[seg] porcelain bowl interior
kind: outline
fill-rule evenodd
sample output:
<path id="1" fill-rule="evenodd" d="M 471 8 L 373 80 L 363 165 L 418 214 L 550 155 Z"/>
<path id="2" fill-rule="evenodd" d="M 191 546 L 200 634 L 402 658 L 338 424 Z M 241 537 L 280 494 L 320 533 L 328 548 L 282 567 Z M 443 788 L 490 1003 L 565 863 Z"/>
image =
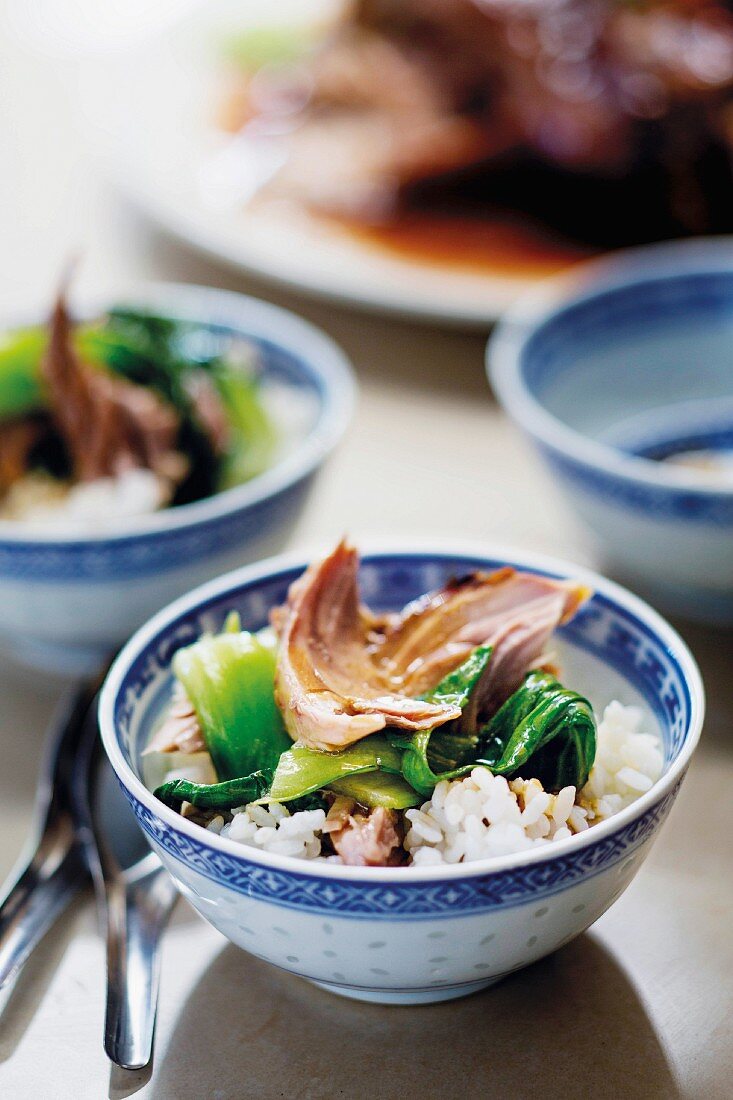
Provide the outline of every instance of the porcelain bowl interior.
<path id="1" fill-rule="evenodd" d="M 518 305 L 499 326 L 487 349 L 490 379 L 504 407 L 537 446 L 573 508 L 596 535 L 598 548 L 615 573 L 667 610 L 714 622 L 733 622 L 733 371 L 733 244 L 714 242 L 685 242 L 634 251 L 586 266 Z M 692 452 L 721 465 L 720 477 L 666 460 Z"/>
<path id="2" fill-rule="evenodd" d="M 469 993 L 555 950 L 589 925 L 619 896 L 640 866 L 675 797 L 700 732 L 704 700 L 697 670 L 682 640 L 650 608 L 608 581 L 582 573 L 596 589 L 592 600 L 558 636 L 565 681 L 588 695 L 597 711 L 614 698 L 643 707 L 647 727 L 662 737 L 666 772 L 649 792 L 621 813 L 575 837 L 516 856 L 463 865 L 425 868 L 359 868 L 273 856 L 209 833 L 160 804 L 141 782 L 141 753 L 170 696 L 172 654 L 207 630 L 217 629 L 230 609 L 238 609 L 245 628 L 260 629 L 305 563 L 276 559 L 213 581 L 161 613 L 132 639 L 115 663 L 103 691 L 100 712 L 102 735 L 109 758 L 148 838 L 191 903 L 232 942 L 270 962 L 348 996 L 391 1003 L 415 1003 L 447 999 Z M 373 608 L 395 609 L 454 575 L 511 564 L 556 576 L 577 575 L 579 571 L 550 559 L 471 549 L 384 551 L 366 555 L 361 570 L 362 595 Z"/>

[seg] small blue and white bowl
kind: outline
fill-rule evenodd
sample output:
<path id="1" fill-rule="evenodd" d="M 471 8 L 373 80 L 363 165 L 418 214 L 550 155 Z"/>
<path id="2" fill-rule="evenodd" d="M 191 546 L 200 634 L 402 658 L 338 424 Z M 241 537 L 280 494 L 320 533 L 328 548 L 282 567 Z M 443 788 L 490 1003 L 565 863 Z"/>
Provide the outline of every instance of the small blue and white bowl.
<path id="1" fill-rule="evenodd" d="M 596 535 L 601 553 L 615 573 L 667 611 L 714 623 L 733 624 L 733 480 L 712 480 L 705 473 L 657 460 L 687 451 L 709 451 L 733 461 L 733 239 L 675 242 L 627 252 L 581 266 L 521 301 L 502 321 L 489 343 L 487 354 L 490 381 L 502 405 L 538 448 L 574 509 Z"/>
<path id="2" fill-rule="evenodd" d="M 21 659 L 60 671 L 73 671 L 98 664 L 101 656 L 114 650 L 156 610 L 209 577 L 281 549 L 304 504 L 312 478 L 349 426 L 355 399 L 355 383 L 349 363 L 336 345 L 321 332 L 286 310 L 234 293 L 188 285 L 157 284 L 113 300 L 205 324 L 216 335 L 244 337 L 256 348 L 263 384 L 277 396 L 274 414 L 282 429 L 284 447 L 272 467 L 249 482 L 194 503 L 130 519 L 93 534 L 59 533 L 57 528 L 40 529 L 18 522 L 0 521 L 0 640 Z M 110 304 L 109 300 L 73 310 L 78 316 L 98 316 Z"/>
<path id="3" fill-rule="evenodd" d="M 662 737 L 665 772 L 647 793 L 615 816 L 571 838 L 515 855 L 466 864 L 407 868 L 357 868 L 274 855 L 207 832 L 159 802 L 141 781 L 141 753 L 170 696 L 172 654 L 206 630 L 217 630 L 229 610 L 237 608 L 247 629 L 265 625 L 269 609 L 283 601 L 290 583 L 302 572 L 305 562 L 279 558 L 217 578 L 160 613 L 130 641 L 115 662 L 101 694 L 100 721 L 105 750 L 144 831 L 186 898 L 231 942 L 259 957 L 342 995 L 384 1003 L 418 1004 L 455 998 L 477 990 L 559 948 L 595 921 L 625 889 L 640 867 L 679 790 L 700 733 L 705 705 L 697 667 L 682 640 L 654 611 L 626 591 L 600 577 L 544 557 L 456 546 L 406 551 L 383 550 L 365 555 L 361 570 L 362 591 L 373 608 L 396 609 L 450 577 L 509 564 L 557 577 L 578 576 L 594 588 L 596 594 L 556 639 L 566 681 L 589 697 L 598 710 L 614 699 L 643 707 L 647 727 Z"/>

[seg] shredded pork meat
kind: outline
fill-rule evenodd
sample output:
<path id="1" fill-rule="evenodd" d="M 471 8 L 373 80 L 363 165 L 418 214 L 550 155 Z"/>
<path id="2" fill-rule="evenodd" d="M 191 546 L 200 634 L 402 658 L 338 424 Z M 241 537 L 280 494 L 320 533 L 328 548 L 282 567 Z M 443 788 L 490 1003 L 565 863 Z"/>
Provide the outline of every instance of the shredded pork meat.
<path id="1" fill-rule="evenodd" d="M 460 708 L 454 705 L 435 704 L 415 699 L 401 692 L 401 686 L 375 658 L 383 623 L 360 605 L 357 580 L 358 554 L 342 542 L 327 559 L 310 567 L 291 587 L 286 608 L 271 620 L 281 636 L 275 683 L 275 696 L 291 736 L 315 748 L 330 750 L 343 747 L 389 725 L 413 731 L 460 717 Z"/>
<path id="2" fill-rule="evenodd" d="M 4 493 L 21 477 L 27 472 L 28 460 L 32 449 L 42 435 L 43 425 L 36 420 L 28 418 L 3 423 L 0 432 L 0 496 Z"/>
<path id="3" fill-rule="evenodd" d="M 411 730 L 438 726 L 461 716 L 460 707 L 444 703 L 430 703 L 418 698 L 466 659 L 478 644 L 492 645 L 493 655 L 472 700 L 472 708 L 489 714 L 517 688 L 525 672 L 538 661 L 555 627 L 571 618 L 590 593 L 584 586 L 504 569 L 491 574 L 477 573 L 453 582 L 408 606 L 400 615 L 376 616 L 360 603 L 358 587 L 358 551 L 343 542 L 325 560 L 310 567 L 291 587 L 286 605 L 275 612 L 272 621 L 281 638 L 275 681 L 275 695 L 291 737 L 319 750 L 335 751 L 388 726 Z"/>
<path id="4" fill-rule="evenodd" d="M 379 807 L 366 813 L 354 812 L 356 806 L 352 803 L 352 811 L 343 815 L 343 807 L 339 808 L 338 824 L 333 820 L 328 831 L 334 848 L 344 864 L 359 866 L 385 866 L 398 861 L 403 838 L 398 812 Z M 337 800 L 332 809 L 336 808 L 341 800 Z"/>
<path id="5" fill-rule="evenodd" d="M 206 751 L 207 747 L 199 721 L 192 703 L 181 683 L 176 681 L 170 707 L 161 725 L 154 734 L 144 753 L 171 753 L 176 752 L 191 754 Z"/>
<path id="6" fill-rule="evenodd" d="M 63 294 L 58 299 L 51 319 L 49 344 L 42 362 L 42 373 L 49 393 L 53 417 L 71 459 L 75 479 L 82 482 L 115 476 L 134 468 L 148 469 L 158 476 L 169 497 L 187 471 L 187 459 L 175 449 L 180 422 L 176 411 L 150 390 L 81 362 L 72 343 L 72 327 Z"/>

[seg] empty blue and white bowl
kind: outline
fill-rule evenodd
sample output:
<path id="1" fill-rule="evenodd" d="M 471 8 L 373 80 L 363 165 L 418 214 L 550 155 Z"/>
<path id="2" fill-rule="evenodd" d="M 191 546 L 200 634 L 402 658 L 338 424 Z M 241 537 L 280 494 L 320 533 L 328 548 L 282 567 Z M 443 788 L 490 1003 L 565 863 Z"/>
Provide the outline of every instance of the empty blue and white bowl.
<path id="1" fill-rule="evenodd" d="M 346 996 L 385 1003 L 414 1004 L 445 1000 L 471 993 L 550 953 L 582 932 L 616 900 L 637 873 L 674 801 L 700 734 L 705 706 L 697 667 L 682 640 L 654 611 L 628 592 L 597 576 L 545 557 L 513 554 L 475 546 L 375 552 L 365 555 L 361 570 L 362 590 L 373 608 L 393 610 L 453 576 L 509 564 L 557 577 L 578 576 L 594 588 L 595 595 L 555 639 L 566 681 L 589 697 L 598 711 L 614 698 L 643 707 L 647 728 L 661 736 L 665 771 L 651 789 L 623 811 L 575 836 L 521 853 L 467 864 L 401 868 L 363 868 L 294 859 L 245 846 L 202 829 L 158 801 L 141 781 L 141 753 L 169 698 L 172 682 L 170 663 L 174 652 L 206 630 L 218 629 L 230 609 L 239 610 L 244 627 L 255 630 L 266 624 L 269 610 L 283 601 L 290 583 L 302 572 L 306 562 L 280 558 L 234 572 L 203 586 L 159 614 L 133 637 L 115 662 L 103 690 L 99 709 L 102 737 L 110 761 L 148 839 L 191 904 L 230 941 L 258 957 Z"/>
<path id="2" fill-rule="evenodd" d="M 156 284 L 113 300 L 205 324 L 214 334 L 246 338 L 256 348 L 263 382 L 278 394 L 274 414 L 282 429 L 283 447 L 273 467 L 246 483 L 191 504 L 125 520 L 94 534 L 59 533 L 55 528 L 44 530 L 17 522 L 0 521 L 0 641 L 21 659 L 60 671 L 76 671 L 99 663 L 160 607 L 213 575 L 281 549 L 302 508 L 314 475 L 351 423 L 356 387 L 350 365 L 336 345 L 313 326 L 283 309 L 234 293 L 188 285 Z M 75 309 L 79 316 L 96 316 L 111 304 L 109 300 Z M 39 318 L 21 318 L 17 324 L 37 323 Z"/>
<path id="3" fill-rule="evenodd" d="M 733 241 L 725 239 L 673 243 L 625 252 L 578 268 L 523 300 L 504 318 L 490 341 L 487 354 L 490 380 L 502 405 L 535 444 L 575 510 L 595 534 L 602 558 L 616 574 L 665 610 L 712 623 L 733 624 Z M 720 478 L 660 460 L 686 452 L 708 452 L 729 468 Z"/>

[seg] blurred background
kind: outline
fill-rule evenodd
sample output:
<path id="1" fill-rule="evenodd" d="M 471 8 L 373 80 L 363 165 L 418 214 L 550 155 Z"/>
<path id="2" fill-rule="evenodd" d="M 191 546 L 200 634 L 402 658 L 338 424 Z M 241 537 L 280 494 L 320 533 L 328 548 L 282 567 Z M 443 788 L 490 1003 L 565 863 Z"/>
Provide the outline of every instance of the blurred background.
<path id="1" fill-rule="evenodd" d="M 202 5 L 167 3 L 159 5 L 109 4 L 101 14 L 93 4 L 3 5 L 2 121 L 6 168 L 2 178 L 3 238 L 12 261 L 3 272 L 2 301 L 8 315 L 28 310 L 35 315 L 50 300 L 69 257 L 80 256 L 74 285 L 80 292 L 113 293 L 143 279 L 166 279 L 218 285 L 261 295 L 292 308 L 324 328 L 343 346 L 356 365 L 366 405 L 373 402 L 373 421 L 357 423 L 321 486 L 323 508 L 304 516 L 298 540 L 327 542 L 347 528 L 356 539 L 376 525 L 395 534 L 434 533 L 433 502 L 444 494 L 453 502 L 452 534 L 488 536 L 516 511 L 511 486 L 532 479 L 533 458 L 521 456 L 526 468 L 508 467 L 509 491 L 491 492 L 486 448 L 511 431 L 494 407 L 483 374 L 484 333 L 443 330 L 430 323 L 416 326 L 376 324 L 372 315 L 338 309 L 214 264 L 160 232 L 128 201 L 118 154 L 122 140 L 100 107 L 101 87 L 109 94 L 110 73 L 124 74 L 122 96 L 117 81 L 104 105 L 124 103 L 150 71 L 127 54 L 146 51 L 162 29 L 164 42 L 173 40 L 181 13 Z M 450 395 L 453 413 L 424 446 L 426 425 L 435 398 Z M 525 519 L 514 515 L 515 530 L 527 543 L 538 514 L 549 510 L 545 486 Z M 410 486 L 410 493 L 383 493 L 397 462 Z M 474 477 L 493 498 L 484 515 L 474 506 Z M 205 39 L 215 60 L 220 37 L 215 33 Z M 221 89 L 216 85 L 207 102 L 216 101 Z M 467 479 L 449 472 L 452 468 L 468 472 Z M 550 543 L 555 523 L 547 524 Z"/>

